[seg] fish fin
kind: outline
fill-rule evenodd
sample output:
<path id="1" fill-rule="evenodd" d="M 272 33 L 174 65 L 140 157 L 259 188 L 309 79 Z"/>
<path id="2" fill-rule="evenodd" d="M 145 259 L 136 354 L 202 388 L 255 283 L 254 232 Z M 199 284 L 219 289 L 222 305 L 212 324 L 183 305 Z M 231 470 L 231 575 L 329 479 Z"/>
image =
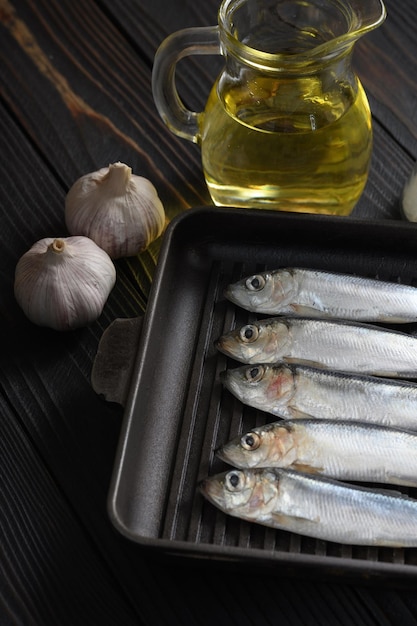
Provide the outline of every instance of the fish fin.
<path id="1" fill-rule="evenodd" d="M 394 497 L 398 497 L 404 499 L 410 497 L 398 490 L 383 487 L 379 487 L 377 488 L 373 488 L 372 491 L 379 493 L 383 495 Z M 389 480 L 389 476 L 387 476 L 387 483 Z M 411 486 L 415 486 L 415 483 L 414 485 Z M 363 488 L 366 489 L 366 487 Z"/>
<path id="2" fill-rule="evenodd" d="M 312 418 L 316 419 L 316 416 L 312 415 L 311 413 L 307 413 L 303 411 L 300 411 L 296 406 L 292 406 L 289 402 L 287 409 L 291 416 L 291 419 L 312 419 Z"/>
<path id="3" fill-rule="evenodd" d="M 315 361 L 310 359 L 306 359 L 290 357 L 285 357 L 284 361 L 289 364 L 304 365 L 311 367 L 318 368 L 316 369 L 326 370 L 331 369 L 327 365 L 319 361 Z"/>
<path id="4" fill-rule="evenodd" d="M 307 517 L 303 515 L 298 515 L 295 513 L 290 515 L 279 513 L 272 513 L 271 518 L 279 525 L 285 527 L 291 527 L 292 523 L 296 520 L 298 521 L 311 523 L 318 524 L 320 521 L 320 517 Z"/>
<path id="5" fill-rule="evenodd" d="M 319 303 L 317 302 L 316 306 L 310 306 L 303 304 L 292 303 L 289 308 L 291 309 L 293 315 L 300 317 L 308 317 L 315 318 L 330 317 L 328 310 L 323 307 L 318 307 Z"/>
<path id="6" fill-rule="evenodd" d="M 310 474 L 321 474 L 324 472 L 324 468 L 320 467 L 316 467 L 311 465 L 300 463 L 294 462 L 291 466 L 292 469 L 302 472 Z"/>
<path id="7" fill-rule="evenodd" d="M 399 539 L 397 540 L 393 539 L 390 535 L 386 538 L 382 537 L 379 537 L 377 543 L 373 544 L 376 546 L 381 547 L 386 546 L 389 548 L 402 548 L 407 547 L 407 543 L 404 542 Z"/>
<path id="8" fill-rule="evenodd" d="M 400 476 L 400 477 L 390 473 L 388 473 L 387 476 L 387 483 L 400 484 L 403 486 L 410 487 L 417 487 L 417 477 L 413 480 L 414 479 L 405 480 L 404 477 Z M 393 495 L 398 494 L 404 497 L 404 494 L 403 494 L 398 491 L 393 490 Z"/>

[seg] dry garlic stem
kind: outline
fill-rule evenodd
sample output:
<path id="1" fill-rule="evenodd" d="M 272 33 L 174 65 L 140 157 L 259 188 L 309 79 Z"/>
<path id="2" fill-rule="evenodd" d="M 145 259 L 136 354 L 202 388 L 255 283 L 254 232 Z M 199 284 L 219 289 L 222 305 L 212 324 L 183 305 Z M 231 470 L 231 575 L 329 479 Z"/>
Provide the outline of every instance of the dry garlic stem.
<path id="1" fill-rule="evenodd" d="M 14 290 L 16 299 L 28 318 L 36 324 L 59 330 L 67 330 L 87 325 L 98 318 L 116 281 L 116 273 L 114 265 L 108 254 L 95 244 L 91 239 L 81 236 L 64 238 L 46 238 L 37 242 L 21 257 L 16 266 Z"/>
<path id="2" fill-rule="evenodd" d="M 123 163 L 117 162 L 97 171 L 83 176 L 74 183 L 67 194 L 65 206 L 65 216 L 67 228 L 72 235 L 84 235 L 92 239 L 114 259 L 138 254 L 147 248 L 149 244 L 161 235 L 165 222 L 165 212 L 155 188 L 148 179 L 132 174 L 132 169 Z"/>

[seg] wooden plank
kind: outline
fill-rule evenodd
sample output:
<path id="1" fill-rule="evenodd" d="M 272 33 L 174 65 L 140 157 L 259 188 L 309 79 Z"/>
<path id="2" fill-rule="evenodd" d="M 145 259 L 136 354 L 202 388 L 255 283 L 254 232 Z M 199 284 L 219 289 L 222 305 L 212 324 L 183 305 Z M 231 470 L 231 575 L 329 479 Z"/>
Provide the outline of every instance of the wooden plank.
<path id="1" fill-rule="evenodd" d="M 180 0 L 168 3 L 164 0 L 157 0 L 153 2 L 149 0 L 139 3 L 135 0 L 115 3 L 110 0 L 100 0 L 113 21 L 125 36 L 146 60 L 151 69 L 156 50 L 166 37 L 177 30 L 201 26 L 216 25 L 219 2 L 212 0 L 206 2 L 189 0 Z M 179 93 L 185 104 L 193 110 L 199 111 L 203 109 L 213 83 L 224 64 L 223 58 L 219 56 L 201 56 L 195 55 L 182 60 L 178 64 L 176 74 L 176 80 Z"/>
<path id="2" fill-rule="evenodd" d="M 200 171 L 198 148 L 192 144 L 168 137 L 166 130 L 154 107 L 150 86 L 151 74 L 149 69 L 141 63 L 130 46 L 93 2 L 85 3 L 79 0 L 59 2 L 40 1 L 34 5 L 23 0 L 0 0 L 3 17 L 0 32 L 0 53 L 4 59 L 0 71 L 4 99 L 58 177 L 68 187 L 78 176 L 118 160 L 126 162 L 137 173 L 150 178 L 157 188 L 170 217 L 187 207 L 206 202 L 208 198 Z"/>
<path id="3" fill-rule="evenodd" d="M 91 541 L 90 532 L 74 513 L 73 509 L 38 455 L 24 426 L 1 394 L 0 399 L 0 466 L 1 484 L 0 489 L 1 549 L 0 620 L 3 625 L 7 614 L 12 624 L 76 624 L 81 614 L 85 623 L 116 624 L 121 620 L 123 624 L 132 625 L 140 623 L 140 615 L 129 603 L 124 590 Z"/>
<path id="4" fill-rule="evenodd" d="M 66 334 L 37 328 L 27 321 L 18 308 L 13 296 L 13 279 L 15 262 L 33 239 L 48 235 L 62 224 L 62 199 L 65 192 L 7 113 L 3 108 L 0 112 L 0 153 L 9 155 L 2 170 L 3 177 L 0 192 L 1 235 L 4 239 L 0 285 L 2 295 L 0 335 L 2 340 L 0 360 L 0 390 L 5 403 L 1 417 L 16 427 L 8 437 L 12 437 L 13 462 L 1 455 L 0 474 L 20 494 L 15 503 L 23 518 L 15 534 L 0 535 L 0 551 L 11 556 L 5 567 L 1 586 L 5 604 L 16 601 L 16 608 L 6 608 L 13 612 L 29 610 L 44 616 L 38 623 L 66 623 L 58 606 L 45 606 L 43 614 L 33 594 L 23 598 L 23 588 L 36 589 L 39 569 L 48 569 L 50 561 L 66 563 L 68 576 L 76 577 L 81 588 L 90 589 L 92 598 L 106 577 L 119 591 L 107 596 L 115 611 L 108 608 L 109 624 L 116 614 L 126 615 L 126 622 L 135 623 L 141 615 L 168 624 L 171 607 L 160 599 L 165 597 L 164 588 L 171 581 L 159 577 L 131 544 L 114 531 L 106 512 L 106 499 L 121 420 L 121 407 L 102 401 L 93 391 L 90 382 L 91 367 L 101 335 L 109 320 L 127 313 L 137 314 L 133 287 L 122 283 L 110 301 L 100 320 L 89 328 Z M 69 541 L 90 545 L 78 572 L 65 560 L 69 554 L 58 554 L 59 544 L 49 551 L 47 542 L 35 549 L 40 536 L 24 526 L 32 516 L 33 501 L 26 502 L 27 493 L 17 480 L 30 474 L 41 492 L 40 501 L 50 511 L 57 524 L 62 517 L 62 500 L 69 507 L 62 528 Z M 3 490 L 0 503 L 1 525 L 11 523 L 10 492 Z M 26 533 L 25 563 L 19 577 L 18 562 L 23 560 L 21 535 Z M 63 575 L 57 599 L 69 592 Z M 25 170 L 27 183 L 20 184 L 15 174 Z M 143 589 L 149 602 L 144 605 L 137 586 Z M 101 568 L 103 573 L 94 579 L 92 568 Z M 89 616 L 81 603 L 74 611 Z M 48 476 L 55 487 L 55 493 L 44 481 Z M 49 619 L 48 610 L 55 612 L 56 620 Z"/>
<path id="5" fill-rule="evenodd" d="M 91 368 L 100 338 L 109 321 L 135 312 L 133 286 L 123 283 L 112 297 L 99 321 L 88 328 L 70 333 L 60 333 L 35 327 L 25 319 L 15 303 L 12 291 L 15 261 L 34 235 L 42 237 L 44 228 L 55 228 L 62 218 L 60 213 L 63 189 L 5 111 L 0 109 L 0 153 L 9 143 L 8 157 L 3 170 L 5 184 L 0 186 L 0 221 L 7 228 L 0 233 L 5 237 L 0 278 L 2 298 L 1 316 L 0 392 L 4 402 L 0 414 L 4 423 L 6 443 L 13 457 L 0 455 L 0 477 L 10 482 L 10 489 L 0 492 L 0 514 L 1 526 L 10 524 L 14 509 L 18 526 L 14 533 L 0 534 L 0 553 L 9 555 L 0 579 L 4 605 L 0 610 L 0 623 L 9 611 L 24 621 L 25 611 L 31 611 L 40 624 L 73 624 L 78 620 L 69 611 L 67 621 L 62 612 L 71 600 L 69 594 L 80 589 L 90 590 L 91 606 L 87 611 L 83 603 L 73 606 L 74 613 L 84 624 L 95 623 L 90 614 L 100 600 L 100 585 L 106 590 L 106 579 L 114 584 L 116 592 L 107 594 L 102 623 L 117 623 L 117 613 L 126 617 L 126 623 L 139 623 L 142 618 L 147 624 L 166 625 L 189 623 L 189 609 L 183 600 L 189 578 L 174 583 L 172 573 L 166 573 L 154 559 L 117 533 L 111 524 L 106 511 L 106 501 L 122 416 L 121 406 L 104 402 L 93 390 L 90 383 Z M 63 547 L 58 540 L 48 549 L 49 534 L 42 540 L 41 530 L 46 522 L 41 519 L 35 533 L 26 523 L 35 515 L 33 500 L 27 499 L 34 484 L 39 490 L 39 504 L 61 528 L 67 542 Z M 55 584 L 50 587 L 63 607 L 50 603 L 42 609 L 41 602 L 48 595 L 49 577 L 39 578 L 39 572 L 56 562 L 60 562 L 65 569 L 61 579 L 53 569 Z M 30 184 L 18 185 L 13 173 L 18 165 L 25 170 Z M 68 562 L 70 554 L 79 555 L 76 544 L 71 553 L 72 541 L 81 545 L 84 561 Z M 38 585 L 42 586 L 43 597 L 35 598 Z M 30 473 L 32 481 L 25 486 L 20 484 Z M 94 577 L 91 572 L 96 568 L 102 569 L 100 576 Z M 79 581 L 68 587 L 69 576 Z"/>
<path id="6" fill-rule="evenodd" d="M 352 217 L 372 219 L 401 219 L 401 198 L 403 189 L 414 163 L 412 157 L 397 142 L 393 141 L 392 135 L 374 118 L 373 124 L 374 146 L 370 170 L 368 180 L 363 194 L 352 213 Z"/>
<path id="7" fill-rule="evenodd" d="M 406 623 L 416 611 L 412 595 L 393 591 L 387 593 L 355 587 L 283 580 L 271 582 L 271 573 L 244 572 L 244 587 L 251 590 L 248 606 L 241 606 L 242 573 L 189 565 L 164 564 L 117 534 L 106 515 L 106 499 L 122 413 L 120 407 L 102 402 L 89 385 L 92 364 L 103 330 L 117 317 L 135 316 L 144 309 L 156 254 L 117 263 L 118 281 L 100 320 L 89 328 L 63 335 L 33 327 L 18 309 L 13 296 L 13 274 L 16 260 L 38 237 L 64 233 L 63 204 L 66 191 L 77 176 L 114 160 L 124 160 L 154 181 L 171 216 L 186 207 L 208 201 L 197 147 L 170 134 L 157 115 L 151 96 L 150 81 L 153 52 L 167 33 L 182 25 L 211 24 L 216 3 L 185 0 L 169 3 L 163 0 L 104 2 L 73 0 L 0 0 L 0 47 L 1 61 L 0 153 L 4 158 L 0 191 L 0 237 L 3 247 L 0 275 L 0 333 L 2 348 L 0 355 L 0 469 L 2 480 L 0 489 L 1 623 L 78 624 L 148 623 L 157 625 L 194 624 L 271 624 L 280 616 L 282 624 L 298 624 L 309 613 L 310 624 L 360 624 Z M 410 126 L 398 96 L 371 91 L 377 110 L 374 163 L 366 195 L 375 216 L 397 217 L 395 206 L 412 154 L 409 143 L 414 134 L 414 121 Z M 184 68 L 181 85 L 186 98 L 196 106 L 210 84 L 212 67 L 206 64 L 198 74 L 192 65 Z M 368 84 L 377 86 L 382 78 L 368 71 Z M 408 20 L 416 16 L 411 0 L 407 0 Z M 400 43 L 400 32 L 395 32 L 392 50 Z M 377 52 L 386 45 L 386 39 L 378 41 Z M 395 159 L 391 167 L 387 153 Z"/>
<path id="8" fill-rule="evenodd" d="M 399 143 L 416 159 L 417 153 L 417 40 L 415 32 L 415 25 L 417 14 L 417 4 L 410 1 L 398 3 L 393 0 L 385 0 L 387 11 L 387 19 L 383 25 L 360 41 L 355 52 L 355 64 L 368 92 L 373 98 L 375 113 L 380 121 L 392 134 Z"/>

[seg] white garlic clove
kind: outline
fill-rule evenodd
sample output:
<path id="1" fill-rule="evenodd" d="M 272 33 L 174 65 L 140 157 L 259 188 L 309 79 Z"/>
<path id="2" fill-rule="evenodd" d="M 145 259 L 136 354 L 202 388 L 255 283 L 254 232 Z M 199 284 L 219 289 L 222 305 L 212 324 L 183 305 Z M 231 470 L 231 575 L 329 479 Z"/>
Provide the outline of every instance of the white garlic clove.
<path id="1" fill-rule="evenodd" d="M 82 235 L 65 238 L 45 238 L 35 243 L 19 260 L 16 267 L 14 289 L 16 300 L 28 318 L 35 324 L 59 330 L 67 330 L 85 326 L 97 319 L 101 313 L 116 280 L 116 271 L 113 263 L 108 254 L 90 239 Z"/>
<path id="2" fill-rule="evenodd" d="M 405 218 L 412 222 L 417 222 L 417 163 L 414 167 L 412 172 L 404 187 L 402 197 L 402 208 L 403 214 Z"/>
<path id="3" fill-rule="evenodd" d="M 148 179 L 132 174 L 132 169 L 120 161 L 97 171 L 83 176 L 74 183 L 67 194 L 65 204 L 65 217 L 67 228 L 72 235 L 83 235 L 92 239 L 114 259 L 136 255 L 142 252 L 161 235 L 165 224 L 165 211 L 154 186 Z"/>

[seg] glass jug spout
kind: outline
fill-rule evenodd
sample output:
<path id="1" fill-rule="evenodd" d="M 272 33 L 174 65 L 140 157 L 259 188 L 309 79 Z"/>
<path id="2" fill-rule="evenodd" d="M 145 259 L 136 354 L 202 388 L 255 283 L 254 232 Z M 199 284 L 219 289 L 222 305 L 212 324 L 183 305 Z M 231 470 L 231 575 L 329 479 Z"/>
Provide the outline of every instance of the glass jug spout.
<path id="1" fill-rule="evenodd" d="M 386 18 L 386 11 L 384 3 L 380 0 L 367 0 L 367 2 L 356 0 L 351 0 L 349 2 L 353 17 L 352 22 L 352 32 L 358 36 L 363 34 L 380 26 Z"/>
<path id="2" fill-rule="evenodd" d="M 343 7 L 346 12 L 347 27 L 345 33 L 335 37 L 332 44 L 335 49 L 354 43 L 361 37 L 366 34 L 382 25 L 385 20 L 387 15 L 385 6 L 382 0 L 368 0 L 365 2 L 362 0 L 351 0 L 342 3 L 338 0 L 333 0 L 336 7 Z"/>
<path id="3" fill-rule="evenodd" d="M 289 69 L 298 71 L 338 55 L 351 48 L 360 37 L 380 26 L 386 18 L 386 9 L 382 0 L 255 0 L 244 2 L 233 0 L 224 0 L 219 10 L 220 35 L 225 56 L 232 56 L 249 66 L 270 72 L 275 71 L 282 73 Z"/>

